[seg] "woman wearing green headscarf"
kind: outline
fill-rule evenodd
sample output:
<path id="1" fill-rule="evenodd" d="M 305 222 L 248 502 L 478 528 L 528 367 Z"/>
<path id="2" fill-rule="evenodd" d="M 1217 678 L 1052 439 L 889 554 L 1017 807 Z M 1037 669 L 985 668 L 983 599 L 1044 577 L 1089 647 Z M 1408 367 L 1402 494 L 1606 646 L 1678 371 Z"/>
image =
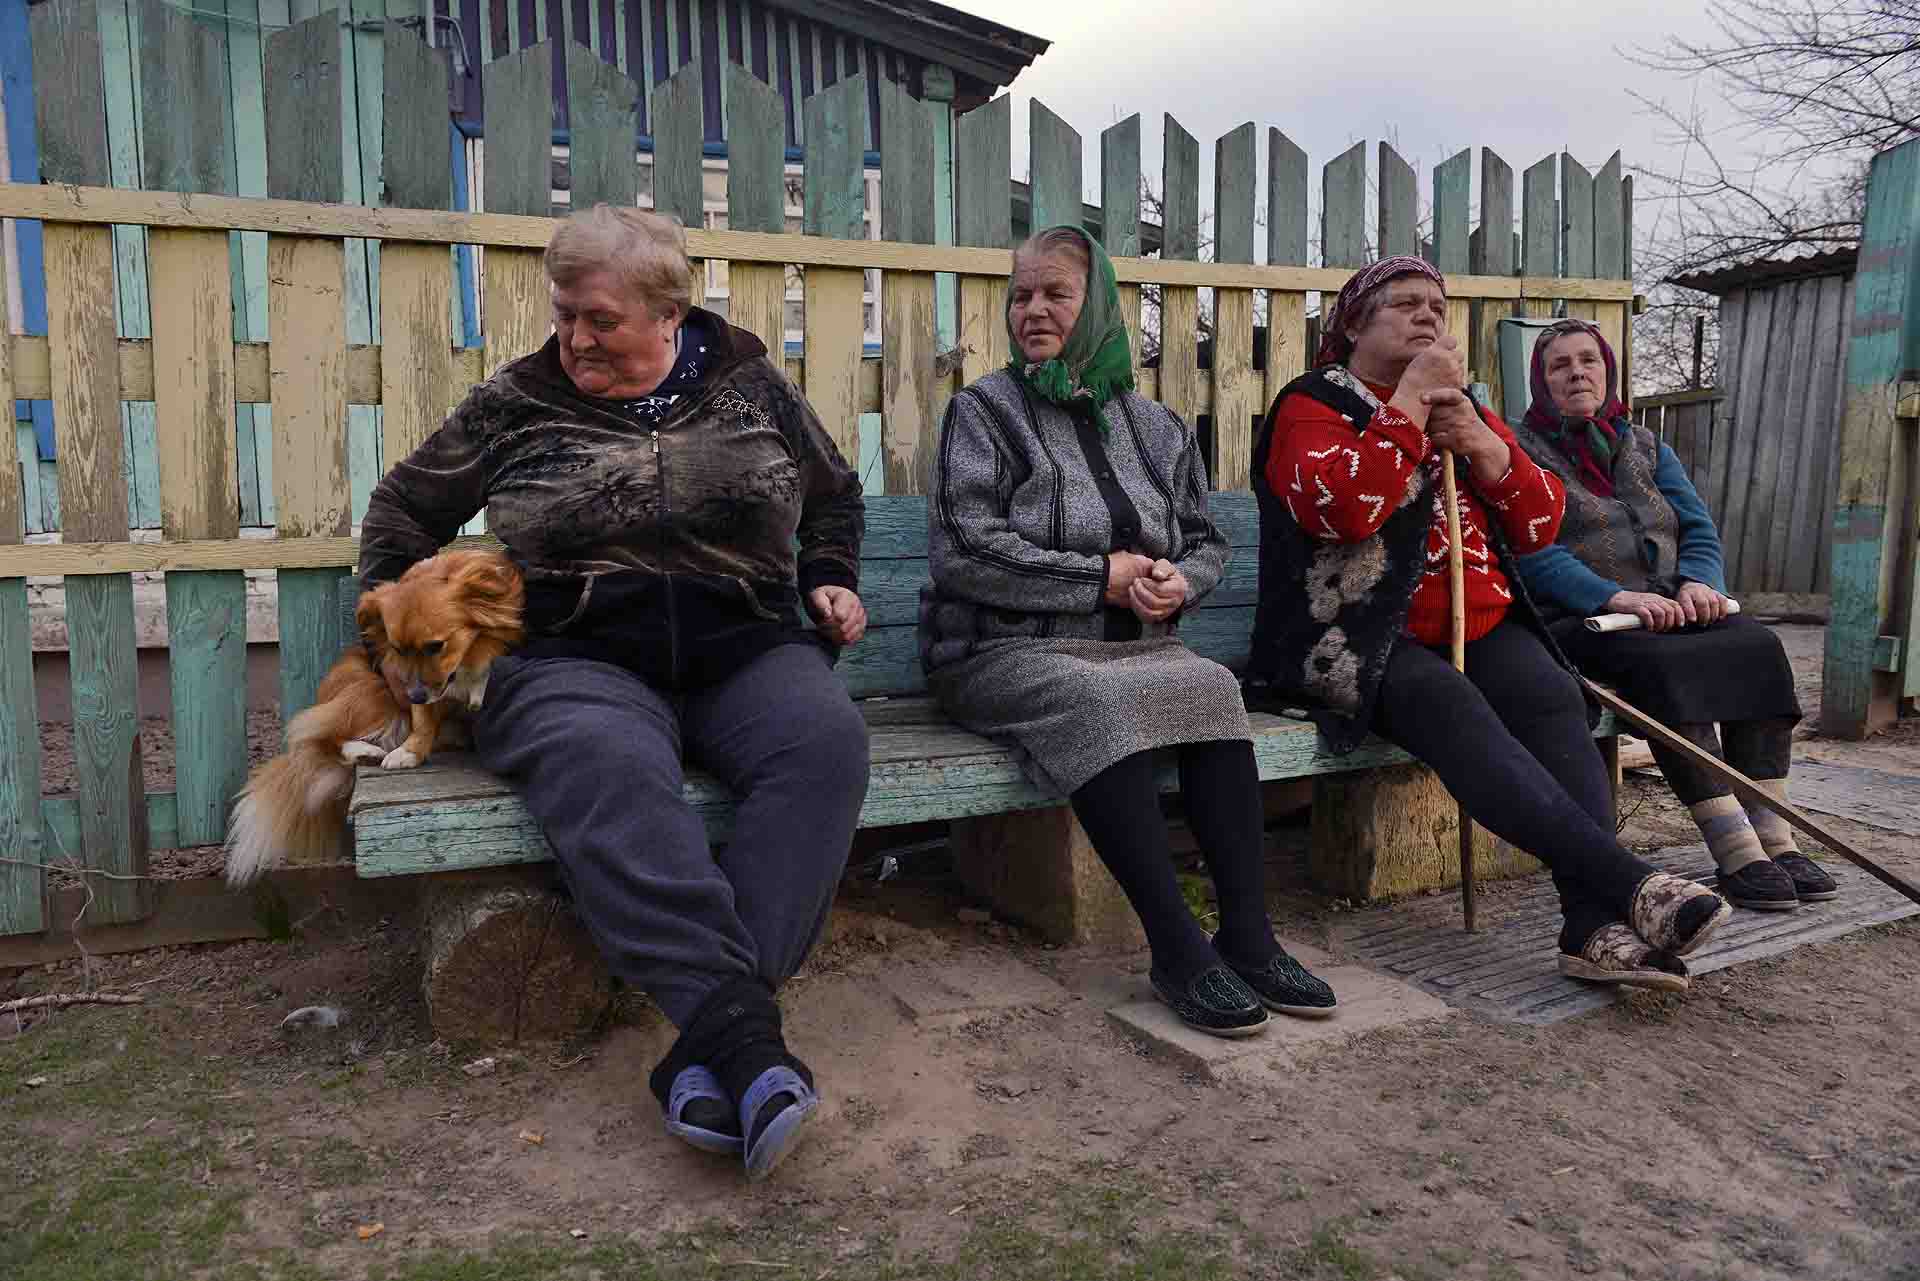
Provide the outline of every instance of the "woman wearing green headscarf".
<path id="1" fill-rule="evenodd" d="M 1091 841 L 1139 914 L 1152 951 L 1152 988 L 1185 1022 L 1218 1036 L 1259 1031 L 1269 1010 L 1323 1016 L 1334 1007 L 1334 993 L 1282 949 L 1266 915 L 1263 884 L 1262 813 L 1249 728 L 1234 674 L 1187 649 L 1176 634 L 1180 613 L 1219 583 L 1229 546 L 1207 515 L 1205 468 L 1194 432 L 1175 413 L 1137 394 L 1112 264 L 1100 245 L 1075 227 L 1043 230 L 1016 251 L 1006 314 L 1014 359 L 954 397 L 943 425 L 928 516 L 931 586 L 923 590 L 920 640 L 930 688 L 950 716 L 971 730 L 1015 745 L 1034 780 L 1067 796 Z M 1211 938 L 1200 929 L 1180 892 L 1158 796 L 1154 750 L 1175 750 L 1187 816 L 1215 882 L 1221 926 Z"/>

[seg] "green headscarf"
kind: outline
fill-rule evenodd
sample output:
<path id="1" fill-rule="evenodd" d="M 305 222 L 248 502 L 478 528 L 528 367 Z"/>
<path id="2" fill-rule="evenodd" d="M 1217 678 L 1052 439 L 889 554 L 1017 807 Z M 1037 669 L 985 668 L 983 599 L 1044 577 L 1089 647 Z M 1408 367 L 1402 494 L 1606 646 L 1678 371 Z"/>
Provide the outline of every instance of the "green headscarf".
<path id="1" fill-rule="evenodd" d="M 1006 318 L 1012 356 L 1008 366 L 1013 375 L 1040 396 L 1067 409 L 1091 409 L 1105 431 L 1104 417 L 1097 412 L 1116 396 L 1134 387 L 1131 346 L 1122 316 L 1114 268 L 1103 246 L 1078 227 L 1061 227 L 1079 237 L 1087 252 L 1089 266 L 1083 307 L 1059 355 L 1043 362 L 1028 363 L 1013 332 L 1011 290 Z"/>

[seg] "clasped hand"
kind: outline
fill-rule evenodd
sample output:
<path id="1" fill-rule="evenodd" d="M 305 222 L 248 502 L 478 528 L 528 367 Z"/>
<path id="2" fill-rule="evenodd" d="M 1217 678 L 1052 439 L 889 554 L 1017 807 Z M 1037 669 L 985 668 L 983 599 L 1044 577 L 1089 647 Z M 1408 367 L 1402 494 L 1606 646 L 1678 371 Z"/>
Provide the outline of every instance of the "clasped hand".
<path id="1" fill-rule="evenodd" d="M 1504 477 L 1511 463 L 1511 452 L 1505 441 L 1487 425 L 1462 387 L 1466 380 L 1465 356 L 1456 337 L 1445 334 L 1421 350 L 1408 365 L 1399 382 L 1394 399 L 1404 409 L 1416 404 L 1424 408 L 1425 430 L 1432 444 L 1468 461 L 1475 482 L 1490 486 Z"/>
<path id="2" fill-rule="evenodd" d="M 863 603 L 854 591 L 837 585 L 815 588 L 807 597 L 809 611 L 819 631 L 834 645 L 843 647 L 854 644 L 863 637 L 867 624 L 867 615 Z"/>
<path id="3" fill-rule="evenodd" d="M 1690 625 L 1704 625 L 1718 622 L 1726 617 L 1729 599 L 1707 585 L 1688 581 L 1680 587 L 1676 597 L 1671 599 L 1657 594 L 1626 591 L 1616 592 L 1605 604 L 1610 611 L 1637 615 L 1646 631 L 1662 632 Z"/>
<path id="4" fill-rule="evenodd" d="M 1142 622 L 1155 623 L 1164 622 L 1185 605 L 1191 587 L 1182 572 L 1167 559 L 1156 560 L 1133 552 L 1117 551 L 1108 554 L 1109 567 L 1108 582 L 1104 600 L 1109 605 L 1129 608 Z"/>

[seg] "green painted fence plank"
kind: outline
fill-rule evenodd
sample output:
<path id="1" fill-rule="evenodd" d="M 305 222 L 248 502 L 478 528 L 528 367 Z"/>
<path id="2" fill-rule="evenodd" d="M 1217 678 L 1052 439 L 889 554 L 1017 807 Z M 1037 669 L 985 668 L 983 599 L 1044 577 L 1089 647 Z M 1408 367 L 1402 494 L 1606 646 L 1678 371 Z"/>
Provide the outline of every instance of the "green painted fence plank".
<path id="1" fill-rule="evenodd" d="M 1028 227 L 1030 235 L 1055 225 L 1081 226 L 1083 214 L 1082 185 L 1083 164 L 1080 134 L 1036 98 L 1030 102 L 1029 178 L 1031 205 Z"/>
<path id="2" fill-rule="evenodd" d="M 204 22 L 161 0 L 133 0 L 140 12 L 138 55 L 148 70 L 140 81 L 142 185 L 149 190 L 228 194 L 234 185 L 227 41 L 224 26 Z M 167 74 L 153 74 L 163 67 Z"/>
<path id="3" fill-rule="evenodd" d="M 148 872 L 146 814 L 138 717 L 138 689 L 132 583 L 129 575 L 71 576 L 64 583 L 70 643 L 74 765 L 80 816 L 78 849 L 67 852 L 83 866 L 110 874 L 92 879 L 95 900 L 85 919 L 94 925 L 140 920 L 151 912 L 151 885 L 143 879 Z"/>
<path id="4" fill-rule="evenodd" d="M 638 167 L 635 148 L 639 86 L 615 66 L 598 58 L 580 44 L 569 41 L 566 47 L 570 133 L 570 196 L 573 208 L 589 208 L 598 202 L 618 207 L 633 207 L 638 191 Z M 770 133 L 767 142 L 778 145 L 781 138 L 777 129 Z"/>
<path id="5" fill-rule="evenodd" d="M 1308 226 L 1309 169 L 1306 152 L 1276 128 L 1268 129 L 1269 171 L 1268 194 L 1268 263 L 1272 265 L 1307 265 L 1309 261 Z"/>
<path id="6" fill-rule="evenodd" d="M 1567 277 L 1588 278 L 1595 274 L 1594 204 L 1595 190 L 1592 174 L 1566 153 L 1561 154 L 1561 205 L 1563 257 L 1563 271 Z"/>
<path id="7" fill-rule="evenodd" d="M 1626 276 L 1621 152 L 1615 151 L 1594 179 L 1592 205 L 1594 274 L 1601 278 L 1618 279 Z"/>
<path id="8" fill-rule="evenodd" d="M 689 228 L 699 229 L 704 224 L 704 185 L 702 161 L 704 140 L 702 75 L 698 61 L 688 63 L 654 91 L 652 126 L 654 141 L 654 195 L 656 211 L 676 216 Z"/>
<path id="9" fill-rule="evenodd" d="M 284 722 L 314 703 L 319 684 L 340 653 L 339 626 L 341 573 L 336 569 L 280 570 L 277 576 L 278 623 L 280 634 L 280 705 Z"/>
<path id="10" fill-rule="evenodd" d="M 1633 256 L 1633 180 L 1632 174 L 1624 174 L 1621 180 L 1621 200 L 1622 222 L 1621 234 L 1622 254 L 1621 277 L 1627 279 L 1634 279 Z"/>
<path id="11" fill-rule="evenodd" d="M 1821 730 L 1838 737 L 1861 738 L 1894 719 L 1902 686 L 1898 675 L 1876 672 L 1875 650 L 1879 636 L 1894 634 L 1894 585 L 1903 543 L 1913 540 L 1914 498 L 1895 485 L 1896 462 L 1904 462 L 1890 388 L 1907 365 L 1906 332 L 1920 304 L 1915 285 L 1920 275 L 1920 139 L 1876 154 L 1870 166 L 1865 219 L 1854 285 L 1854 312 L 1847 346 L 1842 413 L 1837 445 L 1837 482 L 1830 569 L 1831 598 L 1821 702 Z M 1889 507 L 1898 498 L 1905 510 Z"/>
<path id="12" fill-rule="evenodd" d="M 482 204 L 487 212 L 547 217 L 552 213 L 551 97 L 552 93 L 551 49 L 540 44 L 494 62 L 483 68 L 483 93 L 488 107 Z M 656 199 L 660 189 L 660 177 L 656 170 Z"/>
<path id="13" fill-rule="evenodd" d="M 1469 205 L 1471 186 L 1471 149 L 1463 149 L 1435 168 L 1433 176 L 1433 263 L 1443 273 L 1465 273 L 1469 265 L 1468 245 Z"/>
<path id="14" fill-rule="evenodd" d="M 246 590 L 244 574 L 238 571 L 204 571 L 166 574 L 175 769 L 180 844 L 216 844 L 224 839 L 227 808 L 246 780 L 248 760 L 246 725 Z"/>
<path id="15" fill-rule="evenodd" d="M 1101 239 L 1111 255 L 1136 257 L 1141 255 L 1141 116 L 1136 113 L 1101 132 Z"/>
<path id="16" fill-rule="evenodd" d="M 803 225 L 805 234 L 845 239 L 864 239 L 864 157 L 869 129 L 865 74 L 841 82 L 806 99 L 804 113 L 807 144 L 804 169 L 804 200 Z"/>
<path id="17" fill-rule="evenodd" d="M 888 80 L 880 85 L 881 167 L 881 237 L 886 240 L 926 244 L 935 243 L 933 132 L 930 105 L 913 98 L 902 86 Z"/>
<path id="18" fill-rule="evenodd" d="M 412 30 L 390 25 L 384 34 L 380 204 L 392 207 L 443 210 L 451 208 L 451 147 L 446 115 L 447 51 L 431 48 Z"/>
<path id="19" fill-rule="evenodd" d="M 271 33 L 264 39 L 264 123 L 266 158 L 266 194 L 272 198 L 338 203 L 344 200 L 345 184 L 341 163 L 343 143 L 341 114 L 318 106 L 341 101 L 344 90 L 338 17 L 329 13 L 309 19 L 285 30 Z"/>
<path id="20" fill-rule="evenodd" d="M 1481 148 L 1480 220 L 1478 254 L 1469 263 L 1474 274 L 1512 275 L 1516 264 L 1513 251 L 1513 176 L 1511 167 L 1491 149 Z"/>
<path id="21" fill-rule="evenodd" d="M 954 125 L 954 195 L 956 244 L 971 246 L 1008 247 L 1012 242 L 1011 193 L 1011 96 L 1005 94 L 956 118 Z"/>
<path id="22" fill-rule="evenodd" d="M 1419 251 L 1417 192 L 1417 179 L 1411 166 L 1385 141 L 1378 143 L 1378 217 L 1379 257 L 1417 255 Z"/>
<path id="23" fill-rule="evenodd" d="M 1559 230 L 1555 194 L 1555 158 L 1549 155 L 1526 170 L 1522 177 L 1522 274 L 1530 276 L 1557 276 Z"/>
<path id="24" fill-rule="evenodd" d="M 235 163 L 235 195 L 264 197 L 266 171 L 261 7 L 257 0 L 226 0 L 232 128 Z M 270 405 L 236 404 L 242 524 L 274 524 L 272 463 L 273 451 Z M 266 235 L 258 232 L 235 233 L 231 237 L 234 248 L 234 330 L 237 341 L 267 341 Z"/>
<path id="25" fill-rule="evenodd" d="M 28 9 L 35 92 L 34 100 L 41 176 L 44 181 L 106 186 L 111 169 L 107 150 L 105 85 L 102 75 L 102 27 L 108 20 L 94 0 L 51 0 Z M 80 127 L 91 120 L 93 127 Z"/>
<path id="26" fill-rule="evenodd" d="M 1215 148 L 1214 199 L 1215 240 L 1214 260 L 1223 263 L 1250 263 L 1254 262 L 1256 188 L 1257 184 L 1257 126 L 1248 122 L 1217 139 Z"/>
<path id="27" fill-rule="evenodd" d="M 40 816 L 41 758 L 33 680 L 29 610 L 25 579 L 0 579 L 0 855 L 31 865 L 42 861 L 45 855 Z M 0 863 L 0 935 L 38 932 L 45 927 L 45 875 L 35 867 Z M 0 529 L 0 542 L 13 541 L 13 534 Z"/>
<path id="28" fill-rule="evenodd" d="M 1328 267 L 1360 267 L 1366 263 L 1368 250 L 1364 204 L 1366 188 L 1366 145 L 1362 141 L 1328 163 L 1323 170 L 1322 224 L 1321 237 L 1323 264 Z"/>
<path id="29" fill-rule="evenodd" d="M 65 853 L 79 849 L 81 844 L 80 810 L 77 798 L 69 794 L 42 796 L 40 803 L 42 846 L 50 862 L 65 861 Z M 145 799 L 146 827 L 151 848 L 167 849 L 180 847 L 176 815 L 176 798 L 173 792 L 149 793 Z"/>
<path id="30" fill-rule="evenodd" d="M 1163 218 L 1163 259 L 1197 261 L 1199 248 L 1199 152 L 1197 140 L 1169 113 L 1162 118 L 1164 132 L 1162 186 Z"/>
<path id="31" fill-rule="evenodd" d="M 727 105 L 728 171 L 727 181 L 728 227 L 734 230 L 782 234 L 785 229 L 785 183 L 784 101 L 772 88 L 738 63 L 727 63 L 726 79 L 731 82 Z"/>

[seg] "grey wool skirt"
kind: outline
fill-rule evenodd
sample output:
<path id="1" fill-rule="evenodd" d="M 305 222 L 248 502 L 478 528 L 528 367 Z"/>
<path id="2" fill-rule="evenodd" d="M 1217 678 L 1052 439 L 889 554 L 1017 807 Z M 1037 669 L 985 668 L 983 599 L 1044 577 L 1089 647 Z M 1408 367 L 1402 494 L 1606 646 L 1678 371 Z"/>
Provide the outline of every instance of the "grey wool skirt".
<path id="1" fill-rule="evenodd" d="M 929 675 L 929 688 L 948 715 L 971 731 L 1014 745 L 1021 753 L 1023 768 L 1035 782 L 1068 795 L 1114 763 L 1139 752 L 1186 743 L 1251 738 L 1236 676 L 1227 667 L 1193 653 L 1174 637 L 1118 642 L 1078 639 L 1004 641 Z"/>

